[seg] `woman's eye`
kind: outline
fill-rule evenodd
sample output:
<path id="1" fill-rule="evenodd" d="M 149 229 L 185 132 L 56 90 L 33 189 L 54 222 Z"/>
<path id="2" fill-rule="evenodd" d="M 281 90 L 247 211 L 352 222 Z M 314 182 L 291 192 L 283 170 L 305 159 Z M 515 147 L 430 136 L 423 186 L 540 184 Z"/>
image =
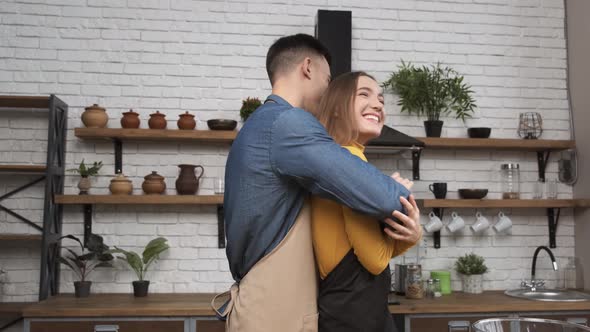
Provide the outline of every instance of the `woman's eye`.
<path id="1" fill-rule="evenodd" d="M 359 93 L 360 96 L 363 96 L 368 97 L 368 93 L 364 92 Z"/>

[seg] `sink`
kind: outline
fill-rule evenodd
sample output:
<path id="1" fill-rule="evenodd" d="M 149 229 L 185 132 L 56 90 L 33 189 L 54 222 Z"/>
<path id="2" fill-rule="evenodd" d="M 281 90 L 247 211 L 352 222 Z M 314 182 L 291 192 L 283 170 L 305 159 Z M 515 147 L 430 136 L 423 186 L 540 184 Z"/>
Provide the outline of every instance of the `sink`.
<path id="1" fill-rule="evenodd" d="M 590 331 L 590 328 L 585 326 L 574 324 L 563 321 L 559 321 L 533 318 L 493 318 L 478 321 L 473 324 L 473 331 L 478 332 L 521 332 L 525 331 L 536 332 L 577 332 Z"/>
<path id="2" fill-rule="evenodd" d="M 571 290 L 551 289 L 539 289 L 535 291 L 532 291 L 528 289 L 515 289 L 505 291 L 506 295 L 513 297 L 521 298 L 539 301 L 573 302 L 590 301 L 590 294 L 580 292 Z"/>

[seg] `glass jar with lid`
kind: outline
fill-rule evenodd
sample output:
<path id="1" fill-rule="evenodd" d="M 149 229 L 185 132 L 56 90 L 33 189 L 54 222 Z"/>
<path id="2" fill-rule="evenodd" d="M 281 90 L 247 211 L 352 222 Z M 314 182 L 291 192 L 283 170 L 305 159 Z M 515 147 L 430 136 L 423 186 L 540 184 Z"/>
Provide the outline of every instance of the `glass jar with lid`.
<path id="1" fill-rule="evenodd" d="M 411 299 L 423 299 L 424 294 L 421 269 L 421 265 L 417 264 L 411 264 L 407 266 L 406 287 L 406 298 Z"/>
<path id="2" fill-rule="evenodd" d="M 502 194 L 502 199 L 520 199 L 520 181 L 519 164 L 514 163 L 501 164 L 501 172 Z"/>

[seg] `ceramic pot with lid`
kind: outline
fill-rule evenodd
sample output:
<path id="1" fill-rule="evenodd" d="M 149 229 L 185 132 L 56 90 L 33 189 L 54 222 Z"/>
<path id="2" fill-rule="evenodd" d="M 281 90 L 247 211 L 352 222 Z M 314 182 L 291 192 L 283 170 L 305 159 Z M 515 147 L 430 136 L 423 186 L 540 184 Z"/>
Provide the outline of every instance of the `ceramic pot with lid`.
<path id="1" fill-rule="evenodd" d="M 183 114 L 179 114 L 179 119 L 177 122 L 178 128 L 182 130 L 191 130 L 195 129 L 196 126 L 195 115 L 191 114 L 187 111 Z"/>
<path id="2" fill-rule="evenodd" d="M 89 128 L 106 128 L 108 121 L 108 116 L 106 112 L 106 109 L 102 107 L 97 104 L 93 104 L 92 106 L 88 106 L 82 114 L 81 119 L 84 125 Z"/>
<path id="3" fill-rule="evenodd" d="M 113 195 L 129 195 L 131 194 L 133 190 L 133 186 L 131 180 L 130 180 L 122 174 L 119 173 L 115 178 L 111 179 L 109 189 Z"/>
<path id="4" fill-rule="evenodd" d="M 157 173 L 156 171 L 152 171 L 152 172 L 144 177 L 144 182 L 142 183 L 142 187 L 143 191 L 147 194 L 163 194 L 166 189 L 165 178 Z"/>
<path id="5" fill-rule="evenodd" d="M 159 111 L 155 111 L 157 112 L 155 113 L 150 114 L 150 118 L 148 122 L 149 128 L 152 129 L 165 129 L 167 126 L 167 122 L 165 118 L 165 114 L 159 112 Z"/>
<path id="6" fill-rule="evenodd" d="M 139 114 L 138 114 L 131 109 L 127 112 L 122 113 L 123 117 L 121 119 L 121 124 L 122 128 L 139 128 L 140 126 L 140 121 Z"/>

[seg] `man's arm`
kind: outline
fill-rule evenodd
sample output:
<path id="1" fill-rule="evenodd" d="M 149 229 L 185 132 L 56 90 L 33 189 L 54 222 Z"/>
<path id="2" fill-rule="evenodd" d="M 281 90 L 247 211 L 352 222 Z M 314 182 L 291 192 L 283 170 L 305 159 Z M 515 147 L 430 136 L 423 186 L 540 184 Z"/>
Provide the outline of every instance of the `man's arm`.
<path id="1" fill-rule="evenodd" d="M 390 217 L 393 211 L 403 211 L 403 207 L 400 201 L 400 197 L 408 197 L 410 193 L 406 188 L 370 164 L 363 161 L 335 143 L 331 137 L 313 115 L 301 109 L 292 109 L 281 114 L 275 122 L 272 131 L 272 143 L 270 155 L 270 161 L 275 171 L 282 175 L 290 177 L 315 195 L 334 200 L 351 208 L 363 214 L 369 215 L 380 219 Z"/>

